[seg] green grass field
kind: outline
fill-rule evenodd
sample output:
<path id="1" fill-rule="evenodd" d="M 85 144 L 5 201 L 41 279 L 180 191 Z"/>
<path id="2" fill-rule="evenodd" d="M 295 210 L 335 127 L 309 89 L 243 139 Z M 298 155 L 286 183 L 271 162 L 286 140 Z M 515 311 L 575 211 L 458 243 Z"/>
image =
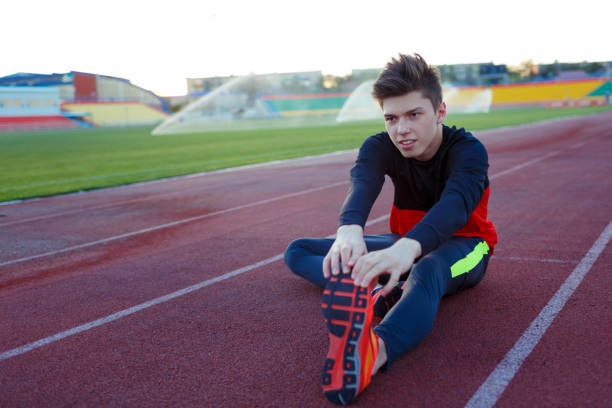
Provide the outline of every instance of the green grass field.
<path id="1" fill-rule="evenodd" d="M 269 161 L 357 148 L 366 137 L 385 129 L 382 121 L 376 121 L 319 127 L 215 132 L 157 136 L 150 136 L 151 128 L 93 129 L 7 133 L 0 133 L 0 202 L 46 196 L 119 185 Z M 566 116 L 584 115 L 612 110 L 610 107 L 550 109 L 538 108 L 500 110 L 487 114 L 450 115 L 444 123 L 474 131 L 484 129 L 528 123 Z"/>

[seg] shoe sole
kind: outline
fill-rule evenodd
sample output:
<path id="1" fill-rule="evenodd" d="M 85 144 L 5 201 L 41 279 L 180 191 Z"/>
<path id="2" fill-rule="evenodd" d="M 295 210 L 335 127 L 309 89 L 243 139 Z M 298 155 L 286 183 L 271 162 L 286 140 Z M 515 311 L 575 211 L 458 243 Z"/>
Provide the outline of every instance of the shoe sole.
<path id="1" fill-rule="evenodd" d="M 322 310 L 329 333 L 330 347 L 324 366 L 322 377 L 323 389 L 328 400 L 337 404 L 345 405 L 351 402 L 367 384 L 361 384 L 361 366 L 362 362 L 359 353 L 359 347 L 363 335 L 373 335 L 371 330 L 364 331 L 364 327 L 370 327 L 372 318 L 372 298 L 369 294 L 369 289 L 355 286 L 351 279 L 334 276 L 329 281 L 325 288 L 322 303 Z M 371 368 L 374 364 L 372 355 L 366 352 L 366 359 L 370 356 L 370 361 L 365 361 L 365 366 Z M 369 339 L 371 343 L 375 339 Z M 369 383 L 369 377 L 365 380 Z"/>

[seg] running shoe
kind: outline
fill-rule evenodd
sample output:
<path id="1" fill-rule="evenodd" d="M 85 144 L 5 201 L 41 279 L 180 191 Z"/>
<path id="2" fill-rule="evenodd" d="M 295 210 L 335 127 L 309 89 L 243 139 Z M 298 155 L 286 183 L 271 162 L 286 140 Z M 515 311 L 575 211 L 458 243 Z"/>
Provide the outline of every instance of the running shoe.
<path id="1" fill-rule="evenodd" d="M 372 292 L 374 306 L 373 307 L 373 317 L 375 324 L 379 324 L 388 312 L 400 299 L 403 293 L 402 289 L 406 283 L 402 281 L 397 283 L 396 285 L 387 295 L 383 296 L 382 295 L 381 291 L 383 287 L 382 285 L 378 285 Z"/>
<path id="2" fill-rule="evenodd" d="M 369 384 L 372 376 L 372 371 L 378 355 L 378 338 L 372 329 L 373 305 L 373 299 L 369 288 L 356 287 L 350 278 L 341 276 L 333 276 L 328 282 L 324 291 L 322 303 L 322 310 L 329 333 L 329 350 L 325 362 L 322 377 L 323 389 L 328 400 L 337 404 L 347 405 L 357 397 Z"/>

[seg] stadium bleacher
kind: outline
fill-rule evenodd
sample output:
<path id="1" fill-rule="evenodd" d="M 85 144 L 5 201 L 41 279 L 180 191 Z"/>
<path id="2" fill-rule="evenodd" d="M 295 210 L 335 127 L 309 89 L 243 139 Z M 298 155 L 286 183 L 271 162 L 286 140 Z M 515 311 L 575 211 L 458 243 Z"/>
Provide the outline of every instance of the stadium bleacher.
<path id="1" fill-rule="evenodd" d="M 333 115 L 339 113 L 347 99 L 350 93 L 320 93 L 316 94 L 270 95 L 264 95 L 261 99 L 270 105 L 274 111 L 279 112 L 280 115 L 285 117 L 311 115 Z"/>
<path id="2" fill-rule="evenodd" d="M 130 126 L 153 125 L 168 117 L 167 103 L 153 93 L 130 83 L 127 79 L 80 72 L 72 71 L 65 74 L 42 74 L 20 73 L 0 78 L 0 130 L 22 130 L 101 126 Z"/>
<path id="3" fill-rule="evenodd" d="M 611 81 L 607 81 L 600 86 L 587 95 L 587 97 L 605 97 L 607 92 L 608 94 L 612 93 L 612 83 Z"/>
<path id="4" fill-rule="evenodd" d="M 64 115 L 59 106 L 60 100 L 58 87 L 37 87 L 11 86 L 0 86 L 0 131 L 36 130 L 43 129 L 74 128 L 79 126 L 79 122 L 73 118 Z"/>
<path id="5" fill-rule="evenodd" d="M 24 116 L 10 117 L 0 116 L 0 132 L 5 131 L 33 130 L 52 129 L 58 129 L 79 128 L 80 124 L 76 121 L 61 115 L 57 115 L 55 116 Z"/>
<path id="6" fill-rule="evenodd" d="M 81 112 L 88 112 L 85 120 L 96 126 L 122 126 L 153 125 L 167 118 L 168 114 L 143 103 L 134 101 L 135 102 L 106 102 L 84 103 L 63 103 L 61 106 L 64 111 L 76 113 Z"/>
<path id="7" fill-rule="evenodd" d="M 508 107 L 526 105 L 540 105 L 555 101 L 577 100 L 585 97 L 597 89 L 605 83 L 605 79 L 583 79 L 581 80 L 555 81 L 538 82 L 519 84 L 499 85 L 495 85 L 491 87 L 493 98 L 492 102 L 495 107 Z"/>
<path id="8" fill-rule="evenodd" d="M 170 117 L 166 102 L 153 93 L 132 84 L 126 79 L 72 71 L 65 74 L 41 74 L 21 73 L 0 78 L 0 130 L 51 129 L 99 126 L 131 126 L 154 125 Z M 445 88 L 444 97 L 451 112 L 484 112 L 491 108 L 502 108 L 526 106 L 580 106 L 590 104 L 604 104 L 612 90 L 612 82 L 607 78 L 584 78 L 499 85 Z M 197 119 L 202 121 L 207 114 L 226 120 L 251 118 L 256 114 L 272 117 L 288 118 L 338 115 L 352 92 L 320 93 L 277 93 L 273 90 L 252 95 L 248 92 L 251 82 L 243 80 L 246 90 L 238 91 L 230 89 L 218 94 L 219 99 L 210 106 L 204 106 Z M 258 104 L 249 111 L 231 107 L 248 104 L 256 95 Z M 219 114 L 220 106 L 229 104 L 224 115 Z M 227 98 L 239 99 L 233 106 Z M 239 86 L 240 78 L 235 78 Z"/>

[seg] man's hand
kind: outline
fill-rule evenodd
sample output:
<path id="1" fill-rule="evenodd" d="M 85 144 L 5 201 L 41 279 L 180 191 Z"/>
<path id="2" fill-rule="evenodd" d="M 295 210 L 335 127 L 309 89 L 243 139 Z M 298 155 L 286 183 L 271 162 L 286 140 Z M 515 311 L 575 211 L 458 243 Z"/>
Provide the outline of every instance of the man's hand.
<path id="1" fill-rule="evenodd" d="M 350 273 L 352 268 L 360 257 L 367 252 L 367 250 L 363 236 L 363 228 L 359 225 L 345 225 L 338 228 L 335 240 L 323 261 L 323 276 L 327 279 L 332 275 L 339 275 L 341 272 L 346 274 Z M 340 262 L 342 265 L 342 271 L 340 271 Z"/>
<path id="2" fill-rule="evenodd" d="M 414 263 L 415 259 L 419 257 L 422 251 L 420 243 L 415 240 L 407 238 L 402 238 L 389 248 L 371 252 L 359 258 L 354 267 L 351 276 L 354 280 L 355 285 L 364 287 L 368 287 L 371 281 L 384 273 L 390 274 L 389 280 L 381 291 L 383 296 L 389 293 L 397 283 L 401 275 L 409 271 Z"/>

